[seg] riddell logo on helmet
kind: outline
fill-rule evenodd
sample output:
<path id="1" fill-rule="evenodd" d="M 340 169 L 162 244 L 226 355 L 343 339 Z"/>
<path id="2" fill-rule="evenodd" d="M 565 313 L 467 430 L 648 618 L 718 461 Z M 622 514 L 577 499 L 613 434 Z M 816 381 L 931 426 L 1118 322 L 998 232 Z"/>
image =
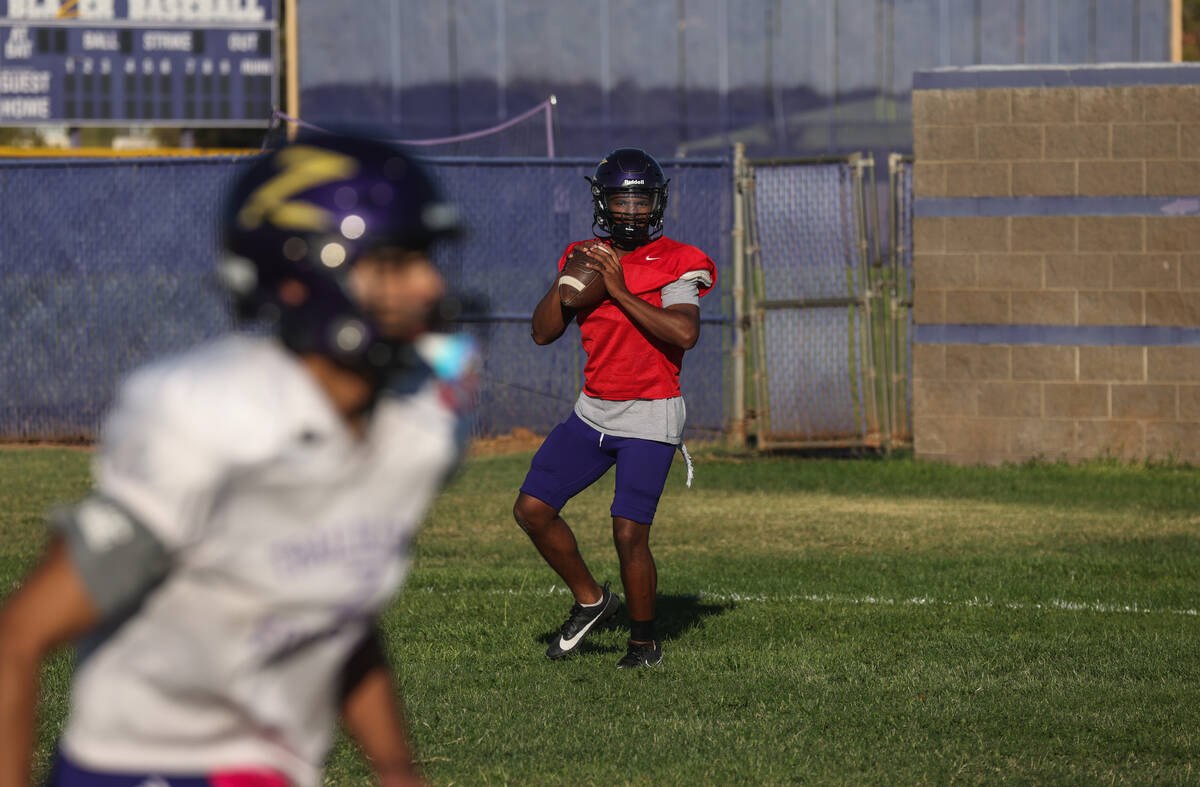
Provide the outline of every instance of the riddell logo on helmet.
<path id="1" fill-rule="evenodd" d="M 644 179 L 624 179 L 622 186 L 639 185 L 644 185 L 645 183 Z"/>

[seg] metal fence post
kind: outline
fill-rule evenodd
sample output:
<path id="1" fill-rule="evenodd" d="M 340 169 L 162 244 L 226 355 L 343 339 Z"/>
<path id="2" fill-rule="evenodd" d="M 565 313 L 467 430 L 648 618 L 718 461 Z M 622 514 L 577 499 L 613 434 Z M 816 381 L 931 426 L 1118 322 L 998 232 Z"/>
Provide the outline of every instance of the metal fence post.
<path id="1" fill-rule="evenodd" d="M 889 382 L 892 393 L 892 439 L 895 444 L 911 445 L 910 402 L 908 392 L 911 337 L 908 328 L 912 297 L 909 287 L 907 260 L 910 240 L 905 214 L 907 203 L 905 196 L 906 178 L 909 174 L 910 158 L 893 152 L 889 157 L 889 169 L 890 271 L 891 357 L 889 367 Z"/>
<path id="2" fill-rule="evenodd" d="M 745 194 L 742 187 L 745 170 L 745 144 L 739 142 L 734 145 L 733 194 L 732 262 L 733 266 L 733 345 L 732 349 L 733 371 L 732 411 L 729 437 L 732 444 L 737 447 L 744 447 L 746 443 L 746 422 L 745 397 L 746 375 L 744 307 L 745 297 Z"/>
<path id="3" fill-rule="evenodd" d="M 858 366 L 863 377 L 861 394 L 862 418 L 860 434 L 869 441 L 873 432 L 880 429 L 881 414 L 878 370 L 877 365 L 875 326 L 877 314 L 874 283 L 872 275 L 872 257 L 870 245 L 870 217 L 867 199 L 867 173 L 873 170 L 874 162 L 872 154 L 852 154 L 850 160 L 853 176 L 853 205 L 856 222 L 856 248 L 858 259 L 859 290 L 858 294 L 860 310 L 858 317 L 860 362 Z"/>

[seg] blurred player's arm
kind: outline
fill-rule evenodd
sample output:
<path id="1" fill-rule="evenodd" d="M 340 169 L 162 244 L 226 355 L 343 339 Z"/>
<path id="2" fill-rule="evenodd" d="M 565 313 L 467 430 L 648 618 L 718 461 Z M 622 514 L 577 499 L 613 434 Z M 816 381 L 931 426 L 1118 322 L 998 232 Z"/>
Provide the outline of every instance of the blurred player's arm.
<path id="1" fill-rule="evenodd" d="M 56 536 L 42 561 L 0 611 L 0 787 L 25 787 L 29 784 L 39 669 L 42 660 L 50 651 L 90 630 L 99 620 L 100 614 L 71 558 L 64 538 Z"/>
<path id="2" fill-rule="evenodd" d="M 48 652 L 133 609 L 169 570 L 170 558 L 162 542 L 126 507 L 101 493 L 93 493 L 76 505 L 53 512 L 49 520 L 54 533 L 49 549 L 39 565 L 0 611 L 0 787 L 28 784 L 39 665 Z"/>
<path id="3" fill-rule="evenodd" d="M 535 308 L 532 319 L 531 332 L 532 337 L 536 344 L 541 345 L 550 344 L 559 338 L 565 331 L 567 324 L 574 318 L 575 310 L 563 305 L 558 293 L 558 277 L 556 276 L 547 292 Z"/>
<path id="4" fill-rule="evenodd" d="M 356 741 L 375 773 L 380 787 L 414 787 L 425 784 L 414 765 L 404 716 L 393 678 L 376 631 L 372 630 L 351 656 L 343 670 L 341 715 L 345 729 Z"/>

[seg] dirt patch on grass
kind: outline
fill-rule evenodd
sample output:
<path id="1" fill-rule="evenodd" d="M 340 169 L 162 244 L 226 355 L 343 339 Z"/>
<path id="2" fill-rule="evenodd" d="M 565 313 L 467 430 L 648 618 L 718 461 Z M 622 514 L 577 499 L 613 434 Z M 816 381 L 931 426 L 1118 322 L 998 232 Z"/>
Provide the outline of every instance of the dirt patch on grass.
<path id="1" fill-rule="evenodd" d="M 55 441 L 26 441 L 16 440 L 10 441 L 0 440 L 0 449 L 28 449 L 32 450 L 51 449 L 66 449 L 90 451 L 96 446 L 94 442 L 83 440 Z"/>
<path id="2" fill-rule="evenodd" d="M 473 439 L 468 452 L 468 456 L 490 456 L 533 451 L 540 447 L 544 437 L 528 429 L 519 427 L 504 435 L 483 437 Z M 91 451 L 95 447 L 95 443 L 84 441 L 0 441 L 0 449 L 25 449 L 29 450 L 64 449 Z"/>
<path id="3" fill-rule="evenodd" d="M 477 438 L 471 442 L 468 452 L 468 456 L 489 456 L 530 451 L 535 451 L 540 445 L 545 437 L 525 428 L 519 427 L 504 435 Z"/>

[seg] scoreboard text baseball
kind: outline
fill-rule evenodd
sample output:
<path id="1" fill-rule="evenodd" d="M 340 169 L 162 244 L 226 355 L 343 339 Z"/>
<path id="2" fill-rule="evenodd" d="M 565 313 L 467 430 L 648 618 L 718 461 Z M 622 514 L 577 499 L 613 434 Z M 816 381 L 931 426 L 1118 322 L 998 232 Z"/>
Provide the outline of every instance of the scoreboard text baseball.
<path id="1" fill-rule="evenodd" d="M 244 127 L 267 125 L 278 102 L 278 0 L 0 0 L 0 125 L 22 125 Z"/>

